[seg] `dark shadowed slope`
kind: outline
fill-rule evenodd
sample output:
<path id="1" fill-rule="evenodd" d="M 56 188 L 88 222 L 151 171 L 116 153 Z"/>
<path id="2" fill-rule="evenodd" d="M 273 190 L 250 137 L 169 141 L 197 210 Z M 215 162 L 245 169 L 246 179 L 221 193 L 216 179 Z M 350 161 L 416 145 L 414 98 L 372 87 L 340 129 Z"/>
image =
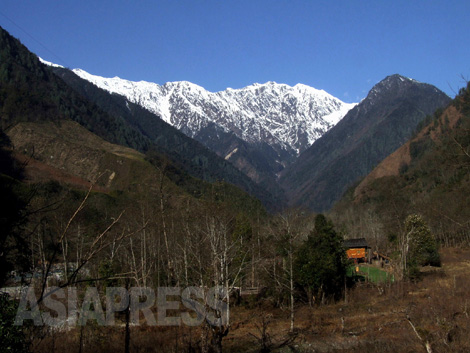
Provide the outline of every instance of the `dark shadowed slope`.
<path id="1" fill-rule="evenodd" d="M 470 190 L 470 85 L 466 86 L 446 109 L 440 110 L 422 122 L 412 138 L 386 158 L 353 189 L 352 187 L 335 206 L 332 211 L 335 219 L 349 229 L 354 229 L 357 234 L 367 235 L 368 227 L 361 227 L 361 219 L 369 223 L 369 228 L 383 229 L 380 233 L 386 235 L 401 235 L 404 220 L 410 214 L 418 214 L 422 215 L 438 239 L 444 244 L 458 244 L 464 239 L 470 239 L 470 205 L 468 197 Z"/>
<path id="2" fill-rule="evenodd" d="M 132 148 L 145 153 L 152 151 L 162 160 L 168 159 L 171 163 L 175 183 L 179 180 L 189 181 L 188 177 L 181 177 L 186 173 L 207 181 L 224 181 L 239 187 L 263 201 L 271 209 L 279 204 L 271 199 L 271 195 L 226 161 L 197 142 L 189 138 L 148 112 L 137 106 L 133 106 L 121 97 L 98 91 L 94 86 L 90 86 L 79 93 L 52 72 L 52 69 L 39 62 L 38 58 L 5 31 L 0 28 L 0 100 L 2 128 L 7 130 L 20 122 L 31 122 L 52 121 L 58 123 L 65 119 L 73 120 L 105 140 L 109 142 Z M 87 88 L 98 102 L 92 102 L 86 94 Z"/>
<path id="3" fill-rule="evenodd" d="M 302 206 L 318 211 L 328 210 L 342 195 L 349 186 L 369 173 L 377 164 L 401 145 L 409 138 L 419 122 L 438 108 L 447 105 L 450 98 L 434 86 L 416 81 L 399 75 L 392 75 L 375 85 L 364 100 L 354 108 L 334 127 L 318 140 L 307 150 L 299 156 L 298 160 L 285 170 L 280 181 L 285 190 L 291 206 Z"/>

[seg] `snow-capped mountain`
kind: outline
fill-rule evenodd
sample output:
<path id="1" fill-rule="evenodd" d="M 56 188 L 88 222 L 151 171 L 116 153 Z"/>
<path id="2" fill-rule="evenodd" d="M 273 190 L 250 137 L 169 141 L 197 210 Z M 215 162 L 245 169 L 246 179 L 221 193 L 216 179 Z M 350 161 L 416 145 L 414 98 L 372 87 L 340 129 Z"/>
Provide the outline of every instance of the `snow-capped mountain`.
<path id="1" fill-rule="evenodd" d="M 74 72 L 79 76 L 110 92 L 119 94 L 157 114 L 165 121 L 192 137 L 197 137 L 202 130 L 213 124 L 226 133 L 233 132 L 238 138 L 249 143 L 266 143 L 276 150 L 282 149 L 291 154 L 297 155 L 308 147 L 341 119 L 356 104 L 347 104 L 323 91 L 301 84 L 291 87 L 287 85 L 270 82 L 263 84 L 254 84 L 241 89 L 227 89 L 220 92 L 212 93 L 197 85 L 186 81 L 166 83 L 162 85 L 143 81 L 133 82 L 116 77 L 108 78 L 92 75 L 80 69 L 75 69 Z"/>
<path id="2" fill-rule="evenodd" d="M 166 122 L 203 144 L 208 148 L 227 160 L 257 183 L 281 199 L 285 196 L 276 181 L 281 171 L 293 161 L 316 140 L 337 123 L 356 104 L 347 104 L 325 92 L 299 83 L 293 87 L 273 82 L 262 84 L 255 84 L 239 89 L 227 89 L 217 93 L 210 92 L 199 86 L 185 81 L 168 83 L 161 85 L 145 81 L 133 82 L 116 77 L 108 78 L 92 75 L 77 68 L 73 72 L 87 83 L 91 83 L 106 91 L 124 96 L 129 102 L 137 104 L 160 117 Z M 43 60 L 46 65 L 57 66 Z"/>

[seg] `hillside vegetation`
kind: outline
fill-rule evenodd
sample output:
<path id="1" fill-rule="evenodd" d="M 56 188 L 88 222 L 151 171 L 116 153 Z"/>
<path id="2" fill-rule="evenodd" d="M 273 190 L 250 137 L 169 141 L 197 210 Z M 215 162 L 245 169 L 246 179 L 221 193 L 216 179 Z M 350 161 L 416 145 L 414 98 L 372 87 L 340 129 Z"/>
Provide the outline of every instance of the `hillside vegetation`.
<path id="1" fill-rule="evenodd" d="M 438 108 L 447 105 L 450 99 L 435 87 L 398 75 L 391 75 L 375 85 L 364 100 L 355 107 L 335 126 L 314 143 L 311 147 L 302 153 L 296 161 L 283 172 L 280 181 L 285 190 L 291 206 L 302 206 L 318 212 L 329 210 L 350 186 L 365 176 L 381 161 L 410 138 L 418 123 Z"/>
<path id="2" fill-rule="evenodd" d="M 279 208 L 279 204 L 270 194 L 229 163 L 197 142 L 189 138 L 164 122 L 156 116 L 135 105 L 126 101 L 123 97 L 111 95 L 91 85 L 76 91 L 80 87 L 74 81 L 82 81 L 74 73 L 68 81 L 70 86 L 52 72 L 52 68 L 40 63 L 38 58 L 4 30 L 0 28 L 0 88 L 1 128 L 6 131 L 19 122 L 40 122 L 49 121 L 57 123 L 63 120 L 73 120 L 108 142 L 132 148 L 143 153 L 149 154 L 150 160 L 159 165 L 172 165 L 167 171 L 168 177 L 190 191 L 199 187 L 192 184 L 190 175 L 209 182 L 226 182 L 237 186 L 261 200 L 271 209 Z"/>
<path id="3" fill-rule="evenodd" d="M 415 213 L 422 215 L 441 242 L 448 245 L 457 245 L 470 239 L 470 206 L 468 199 L 470 188 L 470 104 L 469 85 L 459 91 L 459 93 L 448 107 L 437 111 L 426 119 L 416 131 L 414 137 L 383 161 L 361 182 L 355 188 L 351 188 L 342 200 L 335 207 L 333 211 L 334 218 L 355 234 L 367 235 L 370 239 L 392 237 L 402 232 L 403 221 L 408 214 Z"/>
<path id="4" fill-rule="evenodd" d="M 209 150 L 201 144 L 165 122 L 158 116 L 131 102 L 124 97 L 117 94 L 112 94 L 95 86 L 91 83 L 81 78 L 69 69 L 53 67 L 52 71 L 76 91 L 91 102 L 95 104 L 110 115 L 119 117 L 129 126 L 135 129 L 151 142 L 150 150 L 156 151 L 160 154 L 164 154 L 172 163 L 192 176 L 209 182 L 224 181 L 235 185 L 259 199 L 271 210 L 280 209 L 285 202 L 279 191 L 275 197 L 268 190 L 270 185 L 259 186 L 225 159 L 213 153 L 215 149 Z M 277 188 L 272 188 L 275 192 Z"/>

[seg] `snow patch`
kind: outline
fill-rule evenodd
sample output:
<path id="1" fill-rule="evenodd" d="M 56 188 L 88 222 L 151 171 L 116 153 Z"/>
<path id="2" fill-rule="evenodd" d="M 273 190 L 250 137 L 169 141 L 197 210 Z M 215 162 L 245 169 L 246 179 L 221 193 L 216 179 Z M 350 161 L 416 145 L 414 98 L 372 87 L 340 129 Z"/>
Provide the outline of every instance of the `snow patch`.
<path id="1" fill-rule="evenodd" d="M 53 63 L 45 60 L 38 56 L 39 61 L 44 64 L 48 66 L 60 68 L 64 68 L 65 67 L 57 64 L 55 64 Z"/>

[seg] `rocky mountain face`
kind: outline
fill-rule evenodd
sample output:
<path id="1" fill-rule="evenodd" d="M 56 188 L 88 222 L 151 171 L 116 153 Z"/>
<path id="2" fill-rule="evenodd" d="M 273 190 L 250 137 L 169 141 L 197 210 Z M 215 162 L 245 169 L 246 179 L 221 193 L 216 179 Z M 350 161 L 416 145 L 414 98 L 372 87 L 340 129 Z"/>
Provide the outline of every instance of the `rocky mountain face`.
<path id="1" fill-rule="evenodd" d="M 187 172 L 192 176 L 209 182 L 224 181 L 238 186 L 250 194 L 258 198 L 269 210 L 277 209 L 285 204 L 282 194 L 274 195 L 256 183 L 241 171 L 234 167 L 234 165 L 194 139 L 189 137 L 164 121 L 158 116 L 137 104 L 130 102 L 126 97 L 116 94 L 112 94 L 79 77 L 70 70 L 60 67 L 52 67 L 53 72 L 71 87 L 75 91 L 110 115 L 118 117 L 126 124 L 137 130 L 141 135 L 148 139 L 149 147 L 143 150 L 151 153 L 155 152 L 169 159 L 174 166 Z M 177 183 L 186 182 L 184 176 L 180 181 L 177 172 L 172 175 L 178 179 Z"/>
<path id="2" fill-rule="evenodd" d="M 258 183 L 275 184 L 276 175 L 321 136 L 338 122 L 355 104 L 347 104 L 323 91 L 299 84 L 293 87 L 272 82 L 264 84 L 256 84 L 240 89 L 229 88 L 224 91 L 212 93 L 197 85 L 187 82 L 170 82 L 163 85 L 147 82 L 134 82 L 117 78 L 106 78 L 92 75 L 80 69 L 74 69 L 75 74 L 101 88 L 124 96 L 132 102 L 138 104 L 161 117 L 165 121 L 191 137 L 199 141 L 232 163 Z"/>
<path id="3" fill-rule="evenodd" d="M 450 100 L 448 96 L 434 86 L 416 81 L 399 75 L 393 75 L 386 78 L 373 87 L 365 99 L 351 110 L 338 124 L 326 133 L 304 152 L 299 157 L 294 163 L 283 171 L 280 181 L 285 190 L 291 206 L 303 206 L 318 211 L 324 211 L 330 208 L 352 184 L 368 174 L 378 163 L 403 144 L 412 134 L 419 122 L 439 108 L 448 104 Z"/>
<path id="4" fill-rule="evenodd" d="M 170 82 L 163 85 L 147 82 L 134 82 L 117 78 L 102 78 L 76 68 L 74 73 L 88 83 L 128 100 L 128 109 L 134 109 L 130 105 L 135 104 L 156 115 L 188 136 L 194 138 L 232 164 L 281 202 L 288 201 L 289 205 L 305 207 L 318 211 L 324 211 L 330 208 L 352 184 L 366 175 L 382 160 L 406 141 L 424 118 L 449 102 L 449 97 L 435 87 L 400 75 L 389 76 L 373 87 L 366 98 L 358 104 L 346 104 L 326 93 L 300 84 L 293 87 L 272 82 L 213 93 L 189 82 Z"/>

